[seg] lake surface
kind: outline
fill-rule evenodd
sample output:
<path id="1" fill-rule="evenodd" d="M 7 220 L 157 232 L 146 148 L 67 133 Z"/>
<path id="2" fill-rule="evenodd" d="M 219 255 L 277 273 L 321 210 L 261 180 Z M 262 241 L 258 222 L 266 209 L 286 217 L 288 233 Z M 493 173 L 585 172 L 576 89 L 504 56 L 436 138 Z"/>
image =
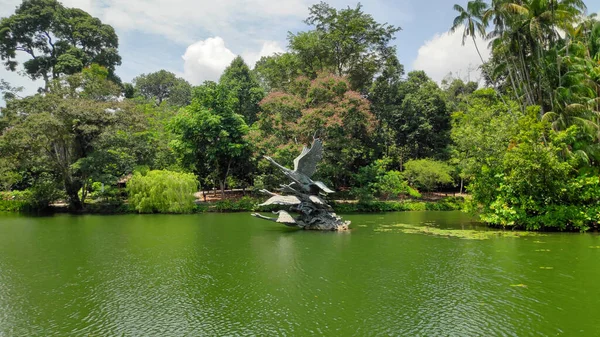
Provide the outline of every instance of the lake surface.
<path id="1" fill-rule="evenodd" d="M 379 230 L 384 226 L 396 224 L 428 224 L 443 228 L 472 228 L 470 217 L 458 212 L 408 212 L 344 217 L 353 221 L 353 231 L 345 233 L 326 233 L 297 231 L 244 214 L 77 216 L 30 217 L 0 214 L 0 336 L 310 336 L 600 336 L 600 237 L 593 234 L 551 234 L 543 236 L 473 240 Z"/>

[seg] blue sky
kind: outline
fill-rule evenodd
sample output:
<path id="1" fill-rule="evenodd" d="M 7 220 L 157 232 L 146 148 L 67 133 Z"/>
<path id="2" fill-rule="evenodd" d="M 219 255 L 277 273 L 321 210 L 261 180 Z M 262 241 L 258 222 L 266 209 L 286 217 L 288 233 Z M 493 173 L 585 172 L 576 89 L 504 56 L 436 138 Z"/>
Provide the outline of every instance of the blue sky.
<path id="1" fill-rule="evenodd" d="M 287 31 L 295 32 L 309 28 L 301 21 L 307 17 L 309 6 L 317 2 L 313 0 L 92 0 L 62 0 L 66 7 L 77 7 L 87 11 L 115 28 L 120 38 L 120 52 L 124 63 L 118 68 L 118 75 L 125 81 L 130 81 L 137 75 L 164 69 L 172 71 L 196 84 L 208 79 L 217 79 L 224 67 L 237 55 L 241 55 L 252 66 L 259 57 L 287 49 Z M 452 7 L 455 2 L 464 5 L 468 1 L 430 0 L 371 0 L 362 2 L 365 12 L 372 14 L 377 21 L 391 24 L 402 28 L 394 42 L 397 48 L 399 58 L 407 70 L 422 69 L 438 82 L 451 71 L 455 76 L 477 80 L 479 75 L 475 68 L 481 63 L 471 42 L 462 48 L 460 34 L 450 35 L 446 33 L 456 15 Z M 1 68 L 0 77 L 16 85 L 25 86 L 29 94 L 39 86 L 26 78 Z M 4 17 L 13 13 L 20 0 L 0 0 L 0 16 Z M 327 2 L 337 8 L 349 6 L 354 7 L 357 3 L 340 0 L 332 0 Z M 600 12 L 600 1 L 587 0 L 588 12 Z M 484 50 L 484 57 L 489 54 Z"/>

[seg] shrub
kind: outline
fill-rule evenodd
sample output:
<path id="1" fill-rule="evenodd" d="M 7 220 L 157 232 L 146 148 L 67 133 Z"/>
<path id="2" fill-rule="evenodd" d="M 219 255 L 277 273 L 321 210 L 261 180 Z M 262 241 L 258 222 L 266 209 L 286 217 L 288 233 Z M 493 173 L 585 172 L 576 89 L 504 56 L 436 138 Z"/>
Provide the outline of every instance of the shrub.
<path id="1" fill-rule="evenodd" d="M 227 199 L 223 200 L 220 200 L 215 203 L 215 210 L 219 212 L 232 211 L 234 212 L 239 211 L 251 211 L 255 209 L 257 204 L 258 204 L 257 200 L 247 196 L 245 196 L 238 200 L 231 200 Z"/>
<path id="2" fill-rule="evenodd" d="M 415 201 L 411 200 L 401 201 L 375 201 L 352 203 L 334 203 L 332 206 L 336 212 L 343 213 L 359 212 L 362 213 L 383 212 L 404 211 L 422 211 L 429 210 L 444 211 L 459 210 L 463 208 L 463 198 L 453 198 L 449 197 L 438 201 L 432 202 Z"/>
<path id="3" fill-rule="evenodd" d="M 352 195 L 362 203 L 368 203 L 374 201 L 376 195 L 387 199 L 401 195 L 408 195 L 414 198 L 420 198 L 421 194 L 416 190 L 410 187 L 401 172 L 394 170 L 388 170 L 391 161 L 388 157 L 374 161 L 371 165 L 360 168 L 358 173 L 353 176 L 357 186 L 352 189 Z"/>
<path id="4" fill-rule="evenodd" d="M 405 166 L 404 175 L 410 184 L 420 190 L 429 191 L 433 191 L 441 185 L 449 185 L 454 182 L 451 175 L 452 169 L 450 166 L 442 162 L 428 159 L 420 159 L 418 160 L 412 160 L 406 163 Z"/>
<path id="5" fill-rule="evenodd" d="M 27 202 L 32 210 L 45 210 L 53 202 L 64 197 L 64 193 L 60 190 L 56 181 L 48 175 L 43 174 L 38 178 L 27 192 Z"/>
<path id="6" fill-rule="evenodd" d="M 0 199 L 0 212 L 20 212 L 24 211 L 29 210 L 29 205 L 26 201 L 16 200 L 8 200 Z"/>
<path id="7" fill-rule="evenodd" d="M 198 191 L 198 183 L 196 178 L 193 174 L 176 172 L 164 170 L 153 170 L 144 175 L 140 173 L 135 173 L 128 183 L 127 188 L 129 196 L 129 203 L 134 209 L 140 213 L 190 213 L 194 211 L 195 207 L 195 198 L 193 194 Z"/>
<path id="8" fill-rule="evenodd" d="M 392 170 L 387 172 L 379 177 L 377 182 L 375 185 L 377 190 L 379 194 L 383 195 L 387 200 L 391 196 L 395 197 L 401 194 L 407 194 L 414 198 L 421 198 L 421 194 L 416 190 L 410 187 L 402 175 L 399 171 Z"/>

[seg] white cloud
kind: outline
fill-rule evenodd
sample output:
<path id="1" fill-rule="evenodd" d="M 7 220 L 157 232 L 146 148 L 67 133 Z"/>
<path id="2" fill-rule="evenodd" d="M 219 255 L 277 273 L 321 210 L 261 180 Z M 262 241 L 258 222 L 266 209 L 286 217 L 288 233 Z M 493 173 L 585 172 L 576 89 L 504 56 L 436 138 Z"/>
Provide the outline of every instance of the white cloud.
<path id="1" fill-rule="evenodd" d="M 269 56 L 278 53 L 282 53 L 286 51 L 281 47 L 277 41 L 264 41 L 262 47 L 258 53 L 251 51 L 246 51 L 241 54 L 247 64 L 252 68 L 253 68 L 255 64 L 261 57 L 265 56 Z"/>
<path id="2" fill-rule="evenodd" d="M 218 37 L 211 38 L 191 44 L 187 49 L 185 53 L 182 57 L 184 61 L 184 77 L 193 84 L 199 84 L 206 80 L 217 80 L 222 72 L 235 57 L 234 53 L 226 47 L 223 38 Z"/>
<path id="3" fill-rule="evenodd" d="M 113 26 L 118 30 L 134 30 L 158 34 L 183 44 L 189 44 L 203 36 L 223 36 L 230 40 L 239 35 L 247 36 L 251 34 L 256 36 L 269 31 L 274 23 L 292 18 L 296 21 L 306 16 L 308 6 L 311 0 L 247 0 L 243 1 L 235 0 L 135 0 L 107 0 L 93 1 L 91 5 L 89 0 L 67 0 L 66 4 L 88 10 L 92 14 L 101 18 L 104 22 Z"/>
<path id="4" fill-rule="evenodd" d="M 453 34 L 436 34 L 432 39 L 427 41 L 419 48 L 417 57 L 412 66 L 414 70 L 423 70 L 435 81 L 439 82 L 450 73 L 455 77 L 477 81 L 481 80 L 481 74 L 478 68 L 482 63 L 471 38 L 466 39 L 464 47 L 461 45 L 462 41 L 462 31 L 459 30 Z M 479 37 L 475 39 L 480 52 L 483 59 L 487 61 L 490 56 L 490 52 L 487 47 L 488 42 Z"/>
<path id="5" fill-rule="evenodd" d="M 217 81 L 224 70 L 236 56 L 231 50 L 226 47 L 224 39 L 218 36 L 196 42 L 190 45 L 182 57 L 184 61 L 184 71 L 183 76 L 191 83 L 196 85 L 208 80 Z M 255 62 L 262 56 L 268 56 L 278 52 L 282 52 L 283 50 L 276 41 L 264 41 L 259 52 L 248 51 L 241 54 L 248 66 L 253 67 Z"/>

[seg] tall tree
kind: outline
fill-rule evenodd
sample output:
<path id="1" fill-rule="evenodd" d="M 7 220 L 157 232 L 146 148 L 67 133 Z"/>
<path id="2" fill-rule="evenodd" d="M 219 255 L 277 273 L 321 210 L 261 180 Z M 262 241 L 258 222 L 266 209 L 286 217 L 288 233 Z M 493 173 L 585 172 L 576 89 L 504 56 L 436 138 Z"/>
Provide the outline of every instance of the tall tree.
<path id="1" fill-rule="evenodd" d="M 395 48 L 390 43 L 400 28 L 386 23 L 382 24 L 377 22 L 372 16 L 363 12 L 360 3 L 355 7 L 338 10 L 323 2 L 309 7 L 309 17 L 304 21 L 309 25 L 314 26 L 315 30 L 294 34 L 290 33 L 288 37 L 290 49 L 298 56 L 304 73 L 309 76 L 314 77 L 321 71 L 327 71 L 339 76 L 347 76 L 353 89 L 366 94 L 371 84 L 375 74 L 379 73 L 384 66 L 387 58 L 395 55 Z"/>
<path id="2" fill-rule="evenodd" d="M 129 157 L 127 150 L 116 153 L 111 147 L 112 141 L 102 142 L 106 137 L 136 130 L 135 125 L 136 115 L 122 102 L 117 99 L 120 89 L 117 85 L 107 80 L 108 70 L 100 67 L 92 67 L 79 74 L 67 76 L 63 81 L 56 80 L 51 83 L 48 92 L 18 100 L 10 100 L 6 109 L 9 113 L 11 127 L 0 136 L 0 141 L 4 146 L 0 151 L 19 161 L 24 172 L 33 166 L 45 166 L 47 171 L 61 182 L 71 207 L 76 210 L 81 210 L 84 206 L 86 186 L 91 183 L 90 179 L 107 173 L 106 167 L 111 167 L 118 171 L 125 166 L 120 164 Z M 119 175 L 128 172 L 122 171 L 114 174 Z M 83 195 L 79 194 L 80 190 L 84 190 Z"/>
<path id="3" fill-rule="evenodd" d="M 16 60 L 17 52 L 25 53 L 31 58 L 23 64 L 24 73 L 32 79 L 44 79 L 46 91 L 52 79 L 56 79 L 62 74 L 75 74 L 93 63 L 98 64 L 108 69 L 110 79 L 115 82 L 120 82 L 115 73 L 115 67 L 121 64 L 121 58 L 118 53 L 118 38 L 113 28 L 109 25 L 104 24 L 81 9 L 64 7 L 61 3 L 55 0 L 24 0 L 12 16 L 0 19 L 0 58 L 8 70 L 16 72 L 18 64 Z"/>
<path id="4" fill-rule="evenodd" d="M 359 167 L 367 165 L 372 160 L 372 137 L 378 123 L 370 110 L 370 103 L 358 93 L 352 90 L 348 80 L 331 74 L 322 73 L 312 81 L 305 77 L 298 77 L 288 93 L 276 92 L 270 93 L 261 103 L 261 112 L 258 120 L 250 135 L 257 148 L 259 155 L 266 154 L 284 162 L 291 162 L 297 153 L 300 144 L 309 144 L 315 135 L 323 139 L 326 149 L 319 173 L 321 177 L 337 186 L 348 186 L 353 172 L 357 172 Z"/>
<path id="5" fill-rule="evenodd" d="M 172 143 L 173 148 L 179 156 L 183 166 L 192 170 L 199 178 L 204 183 L 214 180 L 218 181 L 223 197 L 227 179 L 235 169 L 237 162 L 248 160 L 249 153 L 248 144 L 244 137 L 248 133 L 248 128 L 242 116 L 235 112 L 236 99 L 231 91 L 223 85 L 212 82 L 208 82 L 194 89 L 192 103 L 172 119 L 171 126 L 177 138 Z"/>
<path id="6" fill-rule="evenodd" d="M 471 37 L 478 54 L 483 65 L 484 61 L 475 39 L 477 35 L 484 37 L 486 36 L 485 25 L 482 19 L 484 12 L 488 5 L 482 0 L 474 0 L 468 2 L 466 9 L 456 3 L 454 6 L 454 10 L 458 12 L 459 14 L 454 20 L 452 27 L 450 28 L 450 32 L 453 33 L 462 27 L 463 28 L 462 45 L 464 45 L 467 38 Z"/>
<path id="7" fill-rule="evenodd" d="M 378 129 L 375 134 L 377 144 L 378 156 L 383 154 L 390 156 L 392 150 L 400 151 L 402 155 L 405 151 L 396 147 L 395 140 L 396 139 L 393 116 L 401 103 L 402 98 L 399 94 L 400 87 L 403 81 L 404 67 L 395 56 L 387 59 L 386 64 L 380 75 L 376 77 L 369 93 L 368 97 L 371 103 L 372 111 L 379 122 Z M 402 162 L 401 158 L 398 158 Z"/>
<path id="8" fill-rule="evenodd" d="M 301 75 L 300 62 L 297 55 L 292 53 L 282 53 L 263 57 L 256 63 L 253 71 L 256 75 L 257 79 L 264 90 L 268 92 L 273 91 L 283 91 L 287 90 L 289 85 L 293 83 L 296 78 Z"/>
<path id="9" fill-rule="evenodd" d="M 504 62 L 498 62 L 496 72 L 506 72 L 513 88 L 519 92 L 527 104 L 535 104 L 540 106 L 540 116 L 553 108 L 552 91 L 558 86 L 561 64 L 557 60 L 555 47 L 564 43 L 564 39 L 561 32 L 568 31 L 578 22 L 585 11 L 586 7 L 582 0 L 526 0 L 522 1 L 500 0 L 494 0 L 489 8 L 484 14 L 483 18 L 486 24 L 492 17 L 494 26 L 489 36 L 492 40 L 492 51 L 495 57 L 499 57 Z"/>
<path id="10" fill-rule="evenodd" d="M 397 145 L 408 149 L 410 158 L 423 158 L 432 157 L 445 159 L 449 142 L 450 122 L 450 114 L 446 105 L 446 98 L 440 87 L 422 71 L 413 71 L 408 74 L 408 79 L 400 86 L 399 91 L 402 98 L 399 108 L 392 117 L 392 125 L 395 130 Z"/>
<path id="11" fill-rule="evenodd" d="M 258 81 L 244 61 L 241 56 L 237 56 L 225 70 L 220 79 L 220 83 L 233 92 L 237 99 L 234 109 L 236 113 L 243 116 L 247 124 L 250 125 L 256 120 L 256 116 L 260 108 L 259 103 L 264 96 L 264 91 L 260 86 Z"/>
<path id="12" fill-rule="evenodd" d="M 153 73 L 139 75 L 133 80 L 134 88 L 134 94 L 136 92 L 147 100 L 153 101 L 159 106 L 164 100 L 171 105 L 178 106 L 184 106 L 189 104 L 191 100 L 191 86 L 186 80 L 177 77 L 174 73 L 165 70 L 161 70 Z"/>

